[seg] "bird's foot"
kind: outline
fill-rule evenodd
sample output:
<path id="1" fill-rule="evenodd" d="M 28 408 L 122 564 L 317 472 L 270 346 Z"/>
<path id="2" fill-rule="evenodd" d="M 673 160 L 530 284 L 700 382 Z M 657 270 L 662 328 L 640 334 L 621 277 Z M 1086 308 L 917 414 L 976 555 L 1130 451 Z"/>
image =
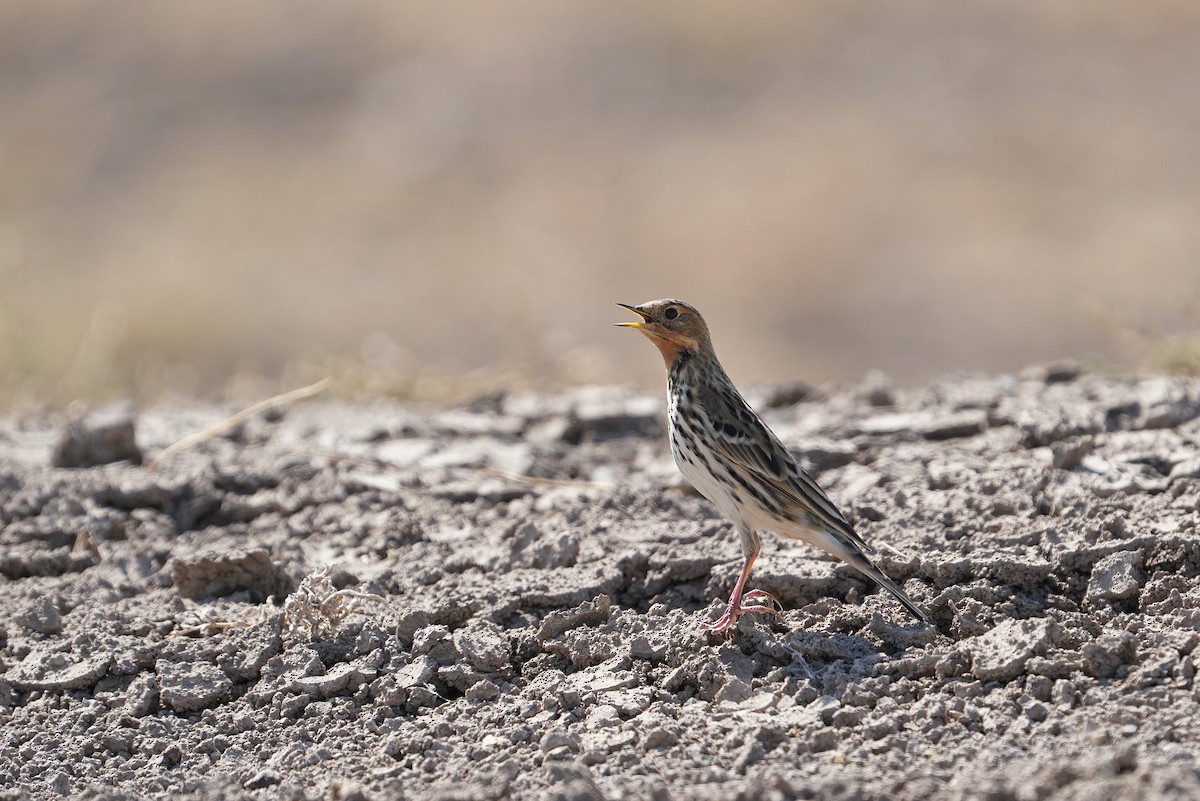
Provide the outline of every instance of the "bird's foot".
<path id="1" fill-rule="evenodd" d="M 743 594 L 740 605 L 743 611 L 764 612 L 763 607 L 770 606 L 765 611 L 778 617 L 783 609 L 782 604 L 772 595 L 764 590 L 754 589 Z M 749 608 L 753 606 L 758 608 Z"/>
<path id="2" fill-rule="evenodd" d="M 722 634 L 727 634 L 735 627 L 738 617 L 745 613 L 755 613 L 771 615 L 778 618 L 781 614 L 782 606 L 776 598 L 764 590 L 758 589 L 748 591 L 738 597 L 731 597 L 722 616 L 712 623 L 703 624 L 702 628 L 709 633 Z"/>

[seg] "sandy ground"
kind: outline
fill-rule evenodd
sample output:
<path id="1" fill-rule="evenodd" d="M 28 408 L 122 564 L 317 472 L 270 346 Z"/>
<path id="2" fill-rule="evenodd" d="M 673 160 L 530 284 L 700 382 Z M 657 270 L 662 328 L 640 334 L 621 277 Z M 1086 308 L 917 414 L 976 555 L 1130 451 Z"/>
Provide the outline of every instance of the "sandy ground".
<path id="1" fill-rule="evenodd" d="M 879 561 L 931 615 L 936 626 L 916 625 L 890 598 L 807 547 L 769 538 L 752 583 L 773 592 L 787 609 L 779 622 L 748 615 L 726 642 L 698 630 L 730 588 L 740 559 L 735 538 L 706 502 L 681 485 L 665 447 L 662 399 L 613 388 L 499 396 L 457 409 L 315 401 L 254 420 L 164 461 L 159 472 L 126 462 L 83 468 L 50 467 L 64 422 L 49 417 L 0 420 L 0 798 L 577 799 L 1121 799 L 1200 798 L 1200 734 L 1192 653 L 1199 639 L 1200 382 L 1164 377 L 1120 379 L 1081 374 L 1067 366 L 1008 377 L 951 377 L 909 393 L 876 380 L 799 397 L 797 388 L 765 388 L 750 397 L 877 549 Z M 136 419 L 137 442 L 147 458 L 231 411 L 195 406 L 146 412 Z M 59 462 L 88 461 L 87 451 L 58 448 Z M 108 447 L 128 447 L 117 425 Z"/>

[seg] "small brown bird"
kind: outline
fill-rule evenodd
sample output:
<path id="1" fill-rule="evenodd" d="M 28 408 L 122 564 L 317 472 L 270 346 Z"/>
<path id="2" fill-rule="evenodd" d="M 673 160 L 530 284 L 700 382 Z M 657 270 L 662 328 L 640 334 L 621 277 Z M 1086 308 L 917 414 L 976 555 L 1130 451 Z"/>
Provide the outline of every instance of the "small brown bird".
<path id="1" fill-rule="evenodd" d="M 802 540 L 840 558 L 889 591 L 918 621 L 927 622 L 927 617 L 898 586 L 866 556 L 871 550 L 836 507 L 740 395 L 716 357 L 705 320 L 693 306 L 678 300 L 664 298 L 639 305 L 616 304 L 637 314 L 642 319 L 615 325 L 634 328 L 646 335 L 661 351 L 668 372 L 668 409 L 670 446 L 676 464 L 685 477 L 736 526 L 745 560 L 723 615 L 705 629 L 722 634 L 732 628 L 741 614 L 751 612 L 779 615 L 780 603 L 763 589 L 745 590 L 745 585 L 761 548 L 760 530 L 770 530 L 789 538 Z"/>

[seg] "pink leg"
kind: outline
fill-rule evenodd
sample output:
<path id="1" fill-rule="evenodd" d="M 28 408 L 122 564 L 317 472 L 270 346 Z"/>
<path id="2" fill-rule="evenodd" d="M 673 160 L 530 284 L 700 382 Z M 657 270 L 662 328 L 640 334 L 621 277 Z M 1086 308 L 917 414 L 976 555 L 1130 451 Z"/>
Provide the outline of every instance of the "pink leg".
<path id="1" fill-rule="evenodd" d="M 701 626 L 706 630 L 713 633 L 726 633 L 736 625 L 737 618 L 742 614 L 748 612 L 767 614 L 778 616 L 780 604 L 773 596 L 761 589 L 743 591 L 759 551 L 755 548 L 746 558 L 724 613 L 717 621 Z"/>

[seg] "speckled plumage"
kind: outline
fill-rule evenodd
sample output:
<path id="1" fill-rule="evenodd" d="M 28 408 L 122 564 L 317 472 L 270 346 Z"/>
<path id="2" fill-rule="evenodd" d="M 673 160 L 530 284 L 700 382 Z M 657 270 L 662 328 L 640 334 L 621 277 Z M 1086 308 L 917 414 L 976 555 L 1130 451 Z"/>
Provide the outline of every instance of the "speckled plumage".
<path id="1" fill-rule="evenodd" d="M 720 633 L 730 630 L 742 612 L 777 613 L 778 602 L 765 591 L 743 589 L 761 545 L 759 530 L 770 530 L 789 538 L 803 540 L 840 558 L 885 588 L 919 620 L 926 621 L 924 613 L 866 556 L 871 550 L 832 502 L 740 395 L 717 360 L 704 319 L 691 305 L 670 298 L 634 306 L 619 304 L 643 317 L 640 322 L 620 324 L 639 329 L 659 347 L 668 371 L 668 415 L 672 455 L 682 474 L 732 522 L 740 537 L 745 562 L 724 615 L 706 628 Z"/>

